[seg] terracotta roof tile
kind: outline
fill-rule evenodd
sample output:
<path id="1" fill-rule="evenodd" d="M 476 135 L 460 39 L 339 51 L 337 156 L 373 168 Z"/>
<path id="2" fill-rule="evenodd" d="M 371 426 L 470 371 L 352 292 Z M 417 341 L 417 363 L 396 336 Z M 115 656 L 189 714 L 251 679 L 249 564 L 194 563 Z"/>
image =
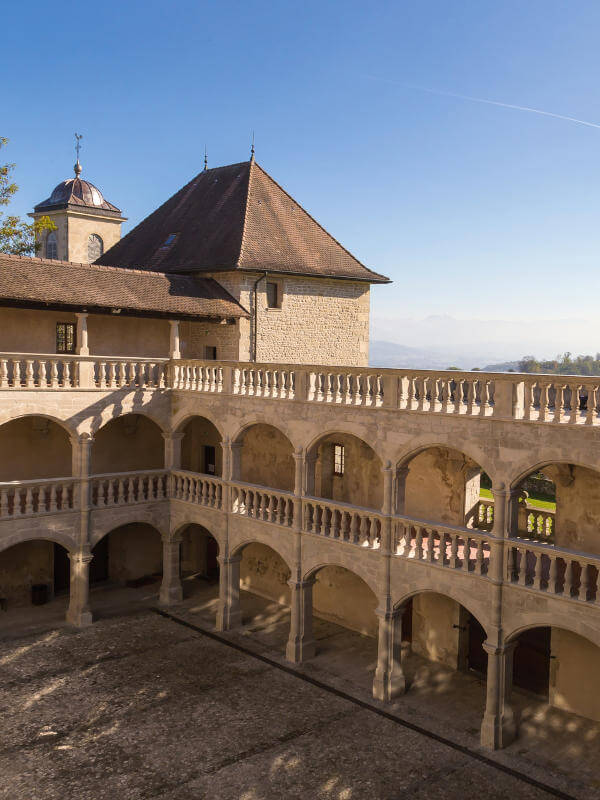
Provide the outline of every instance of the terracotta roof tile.
<path id="1" fill-rule="evenodd" d="M 389 281 L 386 277 L 369 270 L 331 236 L 254 161 L 206 170 L 198 175 L 103 255 L 97 263 L 141 268 L 148 267 L 163 271 L 204 271 L 233 270 L 264 271 L 300 274 L 318 277 L 335 277 L 376 283 Z"/>
<path id="2" fill-rule="evenodd" d="M 44 305 L 76 309 L 83 308 L 105 310 L 120 308 L 122 313 L 144 314 L 148 316 L 239 318 L 249 316 L 245 310 L 217 281 L 196 276 L 136 270 L 0 254 L 0 304 L 9 302 L 32 307 Z"/>

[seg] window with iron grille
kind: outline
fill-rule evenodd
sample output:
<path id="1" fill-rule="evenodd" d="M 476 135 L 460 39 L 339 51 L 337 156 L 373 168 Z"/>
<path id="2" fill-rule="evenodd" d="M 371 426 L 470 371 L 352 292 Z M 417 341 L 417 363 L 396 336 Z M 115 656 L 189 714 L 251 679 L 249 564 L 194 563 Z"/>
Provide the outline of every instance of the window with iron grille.
<path id="1" fill-rule="evenodd" d="M 334 472 L 334 476 L 343 476 L 345 467 L 345 449 L 343 445 L 339 444 L 333 444 L 333 452 L 334 460 L 333 458 Z"/>
<path id="2" fill-rule="evenodd" d="M 76 337 L 76 327 L 74 323 L 56 323 L 56 353 L 75 353 Z"/>

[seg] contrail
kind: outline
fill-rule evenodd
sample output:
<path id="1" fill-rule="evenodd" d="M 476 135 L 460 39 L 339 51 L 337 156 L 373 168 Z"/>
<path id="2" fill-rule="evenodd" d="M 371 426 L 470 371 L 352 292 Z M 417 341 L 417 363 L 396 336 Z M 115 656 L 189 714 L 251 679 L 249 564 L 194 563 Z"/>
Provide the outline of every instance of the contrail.
<path id="1" fill-rule="evenodd" d="M 429 88 L 408 84 L 403 84 L 389 79 L 375 78 L 375 76 L 368 76 L 378 80 L 382 80 L 397 85 L 433 94 L 461 99 L 473 102 L 528 112 L 563 120 L 593 128 L 600 129 L 600 124 L 587 121 L 539 109 L 511 104 L 501 102 L 497 101 Z"/>

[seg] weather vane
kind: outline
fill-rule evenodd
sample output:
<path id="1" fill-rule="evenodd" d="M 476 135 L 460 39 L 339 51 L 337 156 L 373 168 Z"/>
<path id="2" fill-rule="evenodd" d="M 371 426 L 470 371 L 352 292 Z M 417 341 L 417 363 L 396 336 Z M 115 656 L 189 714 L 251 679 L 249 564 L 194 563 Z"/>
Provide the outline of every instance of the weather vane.
<path id="1" fill-rule="evenodd" d="M 79 161 L 79 155 L 81 147 L 80 142 L 80 141 L 83 137 L 84 136 L 77 133 L 74 134 L 76 142 L 75 149 L 76 149 L 77 161 Z"/>
<path id="2" fill-rule="evenodd" d="M 255 138 L 254 129 L 252 132 L 251 157 L 251 161 L 254 161 L 255 157 Z"/>

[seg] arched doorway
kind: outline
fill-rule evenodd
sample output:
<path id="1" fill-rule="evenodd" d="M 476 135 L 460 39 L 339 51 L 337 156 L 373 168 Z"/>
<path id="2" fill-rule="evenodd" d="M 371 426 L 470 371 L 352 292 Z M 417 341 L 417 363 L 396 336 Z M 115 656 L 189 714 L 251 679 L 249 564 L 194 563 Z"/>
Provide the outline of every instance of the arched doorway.
<path id="1" fill-rule="evenodd" d="M 68 600 L 70 584 L 70 562 L 67 549 L 60 543 L 45 539 L 30 539 L 0 551 L 0 605 L 7 611 L 34 605 L 45 605 L 56 597 Z"/>

